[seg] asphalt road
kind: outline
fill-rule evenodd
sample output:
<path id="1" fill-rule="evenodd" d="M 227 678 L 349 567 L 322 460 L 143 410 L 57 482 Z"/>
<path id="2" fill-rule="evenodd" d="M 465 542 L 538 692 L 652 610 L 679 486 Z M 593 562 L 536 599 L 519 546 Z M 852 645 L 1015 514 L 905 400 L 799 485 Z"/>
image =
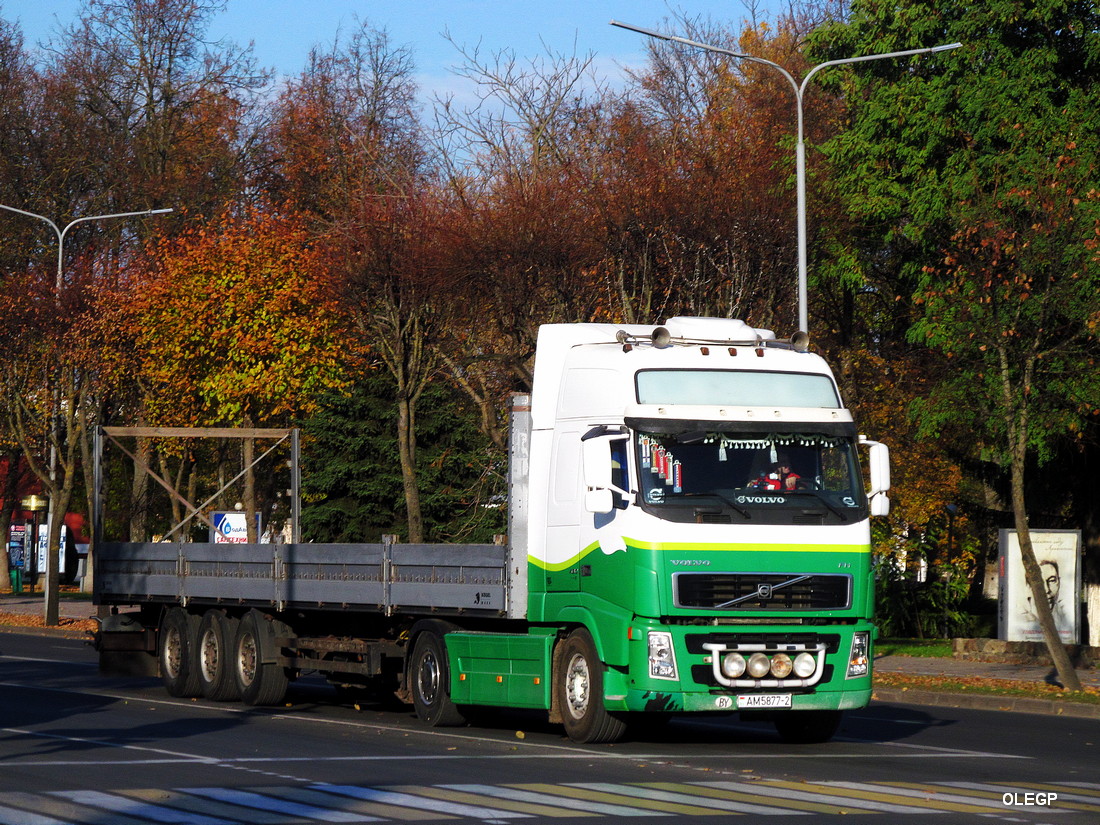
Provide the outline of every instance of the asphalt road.
<path id="1" fill-rule="evenodd" d="M 210 825 L 339 822 L 626 823 L 640 819 L 678 823 L 765 822 L 888 823 L 1097 823 L 1100 817 L 1100 721 L 886 704 L 850 712 L 836 740 L 826 745 L 795 747 L 781 743 L 769 727 L 722 716 L 676 722 L 615 746 L 576 746 L 536 714 L 488 713 L 477 728 L 426 729 L 408 712 L 342 705 L 323 683 L 304 680 L 293 688 L 286 707 L 266 709 L 170 698 L 153 679 L 111 680 L 98 675 L 93 651 L 78 641 L 6 633 L 0 637 L 0 825 Z"/>

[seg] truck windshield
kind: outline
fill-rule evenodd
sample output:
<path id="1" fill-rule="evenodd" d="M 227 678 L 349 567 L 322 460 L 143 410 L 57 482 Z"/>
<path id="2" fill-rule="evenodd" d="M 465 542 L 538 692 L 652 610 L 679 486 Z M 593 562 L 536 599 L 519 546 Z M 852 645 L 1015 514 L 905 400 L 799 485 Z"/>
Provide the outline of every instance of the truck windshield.
<path id="1" fill-rule="evenodd" d="M 670 404 L 810 407 L 834 409 L 841 407 L 838 394 L 831 378 L 827 375 L 751 370 L 708 370 L 702 369 L 684 370 L 640 370 L 636 376 L 637 397 L 640 404 Z"/>
<path id="2" fill-rule="evenodd" d="M 866 516 L 866 500 L 851 437 L 798 432 L 746 433 L 697 431 L 677 434 L 637 432 L 635 439 L 641 505 L 665 520 L 684 522 L 735 522 L 828 524 L 849 522 Z"/>

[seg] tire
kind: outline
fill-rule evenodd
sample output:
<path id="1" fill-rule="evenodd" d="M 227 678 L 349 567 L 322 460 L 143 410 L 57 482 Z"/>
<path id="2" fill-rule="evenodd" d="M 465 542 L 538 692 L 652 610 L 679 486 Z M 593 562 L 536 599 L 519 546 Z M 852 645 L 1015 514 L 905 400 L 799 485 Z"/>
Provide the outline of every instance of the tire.
<path id="1" fill-rule="evenodd" d="M 244 703 L 256 706 L 277 704 L 284 699 L 289 681 L 285 669 L 277 663 L 262 660 L 275 649 L 275 627 L 260 611 L 252 610 L 243 617 L 239 623 L 233 647 L 233 675 L 236 685 L 236 690 Z"/>
<path id="2" fill-rule="evenodd" d="M 232 660 L 238 620 L 229 617 L 221 610 L 210 610 L 203 616 L 199 626 L 198 641 L 195 652 L 195 663 L 202 694 L 205 698 L 215 701 L 227 701 L 239 698 Z"/>
<path id="3" fill-rule="evenodd" d="M 785 742 L 793 744 L 810 744 L 827 742 L 834 736 L 842 720 L 843 711 L 816 710 L 818 711 L 793 711 L 776 714 L 773 718 L 773 723 L 780 736 Z"/>
<path id="4" fill-rule="evenodd" d="M 449 671 L 445 645 L 442 635 L 431 629 L 423 631 L 417 636 L 409 663 L 408 680 L 413 705 L 418 718 L 432 726 L 444 727 L 462 725 L 466 720 L 460 710 L 452 701 L 449 694 Z"/>
<path id="5" fill-rule="evenodd" d="M 179 607 L 172 607 L 165 615 L 159 630 L 159 668 L 164 687 L 171 696 L 183 698 L 196 697 L 202 695 L 202 687 L 199 678 L 194 651 L 198 643 L 200 618 Z"/>
<path id="6" fill-rule="evenodd" d="M 558 654 L 555 658 L 556 666 L 553 685 L 563 724 L 570 739 L 578 743 L 608 743 L 618 741 L 627 730 L 626 721 L 608 712 L 603 705 L 603 664 L 597 656 L 595 645 L 589 632 L 582 628 L 574 631 L 561 642 Z"/>

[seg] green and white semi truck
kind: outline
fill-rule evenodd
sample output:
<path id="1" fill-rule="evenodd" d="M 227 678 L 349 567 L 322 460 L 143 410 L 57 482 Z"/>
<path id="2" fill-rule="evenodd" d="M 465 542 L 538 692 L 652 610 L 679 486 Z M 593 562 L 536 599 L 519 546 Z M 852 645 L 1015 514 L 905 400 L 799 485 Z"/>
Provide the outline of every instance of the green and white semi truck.
<path id="1" fill-rule="evenodd" d="M 678 317 L 656 328 L 602 324 L 547 324 L 539 332 L 532 393 L 514 398 L 511 422 L 508 540 L 496 545 L 322 544 L 99 543 L 95 548 L 95 602 L 112 608 L 96 638 L 104 670 L 159 673 L 170 694 L 261 704 L 281 702 L 290 681 L 304 673 L 321 672 L 334 684 L 399 696 L 429 725 L 459 725 L 470 709 L 487 706 L 542 709 L 577 742 L 614 742 L 630 727 L 678 714 L 725 712 L 770 719 L 789 741 L 824 741 L 832 736 L 845 709 L 866 706 L 871 696 L 874 591 L 869 519 L 888 512 L 889 462 L 886 446 L 860 437 L 828 366 L 798 334 L 788 342 L 736 320 Z M 868 447 L 869 486 L 863 482 L 857 450 Z"/>

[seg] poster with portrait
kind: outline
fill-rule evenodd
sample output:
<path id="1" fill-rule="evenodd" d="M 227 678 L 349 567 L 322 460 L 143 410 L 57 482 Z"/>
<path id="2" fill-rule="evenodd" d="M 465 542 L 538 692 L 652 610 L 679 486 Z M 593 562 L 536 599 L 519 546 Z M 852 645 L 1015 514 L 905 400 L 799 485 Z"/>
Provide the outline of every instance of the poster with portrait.
<path id="1" fill-rule="evenodd" d="M 1076 530 L 1031 530 L 1031 540 L 1043 579 L 1045 597 L 1050 605 L 1060 637 L 1065 644 L 1076 644 L 1079 638 L 1080 567 L 1081 533 Z M 999 638 L 1008 641 L 1043 641 L 1032 594 L 1025 577 L 1017 531 L 1001 529 L 999 536 Z"/>

